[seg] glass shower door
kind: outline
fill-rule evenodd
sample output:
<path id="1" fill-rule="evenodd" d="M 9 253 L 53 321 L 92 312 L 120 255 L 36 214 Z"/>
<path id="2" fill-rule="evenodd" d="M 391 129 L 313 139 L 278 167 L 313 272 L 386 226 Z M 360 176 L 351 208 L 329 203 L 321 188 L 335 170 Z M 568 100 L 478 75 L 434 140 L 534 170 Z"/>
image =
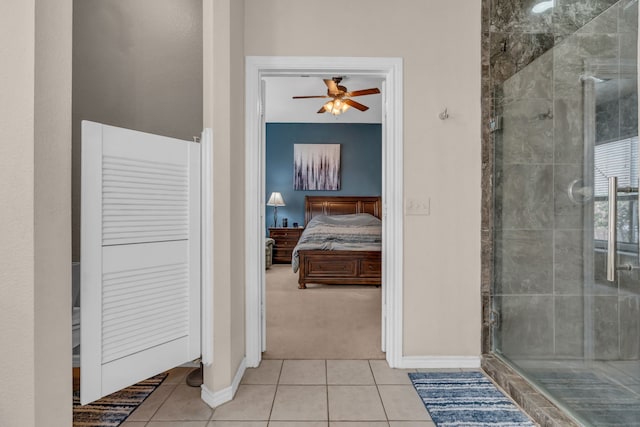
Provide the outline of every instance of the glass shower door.
<path id="1" fill-rule="evenodd" d="M 640 426 L 640 269 L 638 228 L 639 208 L 638 104 L 637 81 L 638 19 L 637 0 L 621 0 L 572 34 L 558 37 L 554 46 L 504 82 L 495 96 L 497 126 L 493 133 L 495 153 L 494 317 L 498 320 L 494 326 L 493 350 L 583 424 L 595 426 Z"/>
<path id="2" fill-rule="evenodd" d="M 598 58 L 585 60 L 585 73 L 580 77 L 583 83 L 585 156 L 583 181 L 588 184 L 578 196 L 583 195 L 584 211 L 584 361 L 576 372 L 581 378 L 573 381 L 559 393 L 565 396 L 564 400 L 572 403 L 586 422 L 593 425 L 640 425 L 640 278 L 639 274 L 640 264 L 638 225 L 639 212 L 638 171 L 639 167 L 637 113 L 637 64 L 627 58 L 612 61 Z M 587 392 L 578 389 L 586 387 Z"/>

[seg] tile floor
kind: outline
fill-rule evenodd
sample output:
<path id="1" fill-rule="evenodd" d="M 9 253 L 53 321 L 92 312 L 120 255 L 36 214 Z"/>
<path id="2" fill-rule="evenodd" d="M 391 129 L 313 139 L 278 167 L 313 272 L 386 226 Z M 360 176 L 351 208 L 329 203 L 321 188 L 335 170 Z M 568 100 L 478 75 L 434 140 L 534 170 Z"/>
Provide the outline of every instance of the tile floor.
<path id="1" fill-rule="evenodd" d="M 212 410 L 200 398 L 200 389 L 187 386 L 184 378 L 191 368 L 174 368 L 163 383 L 127 420 L 121 427 L 345 427 L 433 427 L 430 417 L 410 382 L 407 373 L 417 371 L 390 369 L 385 360 L 263 360 L 259 368 L 247 369 L 234 400 Z"/>

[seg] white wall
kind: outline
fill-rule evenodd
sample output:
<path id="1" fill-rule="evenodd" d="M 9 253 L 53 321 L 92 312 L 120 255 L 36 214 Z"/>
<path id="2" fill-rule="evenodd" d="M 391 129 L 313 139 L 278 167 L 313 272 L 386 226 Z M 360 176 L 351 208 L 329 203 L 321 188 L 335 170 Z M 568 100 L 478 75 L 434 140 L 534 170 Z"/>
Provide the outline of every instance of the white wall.
<path id="1" fill-rule="evenodd" d="M 0 271 L 0 346 L 3 350 L 0 362 L 0 423 L 17 425 L 22 422 L 29 426 L 34 426 L 35 396 L 35 355 L 33 350 L 34 334 L 34 226 L 33 161 L 34 151 L 33 138 L 34 66 L 35 10 L 34 1 L 17 1 L 0 3 L 0 142 L 0 199 L 1 212 L 0 231 L 5 242 L 12 242 L 0 246 L 0 257 L 2 264 Z"/>
<path id="2" fill-rule="evenodd" d="M 204 384 L 208 391 L 218 393 L 229 387 L 245 354 L 244 329 L 244 187 L 244 65 L 243 41 L 244 2 L 239 0 L 203 0 L 204 18 L 204 126 L 213 129 L 214 222 L 213 229 L 215 243 L 213 259 L 214 301 L 214 365 L 204 370 Z"/>
<path id="3" fill-rule="evenodd" d="M 0 248 L 0 347 L 2 351 L 0 363 L 0 426 L 71 426 L 71 242 L 71 186 L 71 0 L 55 2 L 36 2 L 32 0 L 15 0 L 0 3 L 0 142 L 0 206 L 1 211 L 0 232 L 5 243 Z"/>
<path id="4" fill-rule="evenodd" d="M 349 56 L 402 57 L 404 61 L 404 198 L 431 198 L 431 216 L 406 216 L 404 235 L 404 356 L 480 356 L 480 195 L 481 136 L 480 83 L 480 3 L 463 0 L 435 1 L 405 0 L 401 3 L 381 0 L 302 2 L 295 0 L 245 0 L 245 54 L 260 56 Z M 442 122 L 437 116 L 447 106 L 451 118 Z M 341 33 L 338 39 L 323 35 Z"/>
<path id="5" fill-rule="evenodd" d="M 245 139 L 244 102 L 245 98 L 244 55 L 244 18 L 245 8 L 244 1 L 230 0 L 230 20 L 231 24 L 230 41 L 231 54 L 230 59 L 230 78 L 229 82 L 230 94 L 229 108 L 230 112 L 230 166 L 231 196 L 229 205 L 231 221 L 228 228 L 231 235 L 230 253 L 231 260 L 231 372 L 235 374 L 239 364 L 245 355 L 245 279 L 244 214 L 244 206 L 245 172 L 244 163 L 245 159 L 244 144 Z"/>

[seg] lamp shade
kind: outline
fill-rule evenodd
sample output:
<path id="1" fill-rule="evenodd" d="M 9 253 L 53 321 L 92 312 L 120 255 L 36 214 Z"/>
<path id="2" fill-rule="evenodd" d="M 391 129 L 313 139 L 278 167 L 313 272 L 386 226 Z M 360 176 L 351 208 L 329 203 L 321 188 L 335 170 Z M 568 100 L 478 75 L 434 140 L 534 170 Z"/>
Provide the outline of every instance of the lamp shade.
<path id="1" fill-rule="evenodd" d="M 272 192 L 269 199 L 267 203 L 267 206 L 285 206 L 285 203 L 282 196 L 280 192 Z"/>

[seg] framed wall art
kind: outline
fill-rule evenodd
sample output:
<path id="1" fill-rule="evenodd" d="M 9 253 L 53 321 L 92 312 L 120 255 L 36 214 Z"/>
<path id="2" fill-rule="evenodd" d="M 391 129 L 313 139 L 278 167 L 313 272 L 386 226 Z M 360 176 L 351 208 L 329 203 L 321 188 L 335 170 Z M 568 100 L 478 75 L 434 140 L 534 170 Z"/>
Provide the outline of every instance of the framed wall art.
<path id="1" fill-rule="evenodd" d="M 340 190 L 340 144 L 294 144 L 294 175 L 293 180 L 294 186 L 294 190 L 324 190 L 335 191 Z"/>

